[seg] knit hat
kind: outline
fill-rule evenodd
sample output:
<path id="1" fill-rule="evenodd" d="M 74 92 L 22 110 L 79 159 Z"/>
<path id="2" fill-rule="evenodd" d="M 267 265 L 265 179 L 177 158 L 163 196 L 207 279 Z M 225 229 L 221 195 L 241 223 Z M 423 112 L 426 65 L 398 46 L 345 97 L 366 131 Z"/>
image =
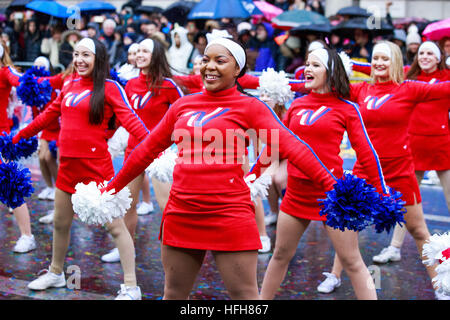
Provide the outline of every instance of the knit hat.
<path id="1" fill-rule="evenodd" d="M 406 38 L 406 45 L 408 45 L 414 43 L 421 44 L 421 38 L 419 34 L 414 32 L 415 33 L 409 33 Z"/>

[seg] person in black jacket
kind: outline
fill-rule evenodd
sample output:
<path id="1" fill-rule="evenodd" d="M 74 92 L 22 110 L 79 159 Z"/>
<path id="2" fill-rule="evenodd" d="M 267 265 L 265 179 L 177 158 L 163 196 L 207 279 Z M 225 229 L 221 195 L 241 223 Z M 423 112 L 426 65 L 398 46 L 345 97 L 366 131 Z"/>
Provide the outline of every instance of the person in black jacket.
<path id="1" fill-rule="evenodd" d="M 32 62 L 38 57 L 42 55 L 40 48 L 41 48 L 42 36 L 38 28 L 37 21 L 33 19 L 27 21 L 26 25 L 25 40 L 25 55 L 24 60 L 27 61 Z"/>
<path id="2" fill-rule="evenodd" d="M 59 62 L 67 68 L 67 66 L 71 63 L 73 58 L 72 55 L 75 46 L 77 42 L 81 40 L 84 37 L 76 30 L 68 30 L 63 33 L 62 38 L 63 42 L 61 45 L 59 55 Z"/>

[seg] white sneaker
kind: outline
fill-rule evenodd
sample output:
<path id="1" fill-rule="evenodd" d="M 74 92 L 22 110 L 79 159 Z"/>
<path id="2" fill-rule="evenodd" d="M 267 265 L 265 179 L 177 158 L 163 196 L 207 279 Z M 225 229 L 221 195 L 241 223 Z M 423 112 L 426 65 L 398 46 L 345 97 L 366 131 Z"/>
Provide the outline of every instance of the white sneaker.
<path id="1" fill-rule="evenodd" d="M 276 223 L 278 218 L 278 214 L 276 214 L 272 212 L 269 213 L 269 214 L 264 217 L 265 226 L 266 225 L 271 225 Z"/>
<path id="2" fill-rule="evenodd" d="M 138 215 L 146 215 L 154 211 L 154 207 L 152 202 L 149 203 L 145 202 L 141 202 L 138 207 L 137 212 Z"/>
<path id="3" fill-rule="evenodd" d="M 104 262 L 111 263 L 120 262 L 120 256 L 118 248 L 114 248 L 108 253 L 102 256 L 101 259 Z"/>
<path id="4" fill-rule="evenodd" d="M 317 288 L 317 290 L 321 293 L 329 293 L 333 292 L 336 288 L 340 287 L 341 283 L 341 279 L 337 278 L 334 274 L 326 272 L 324 272 L 323 274 L 324 276 L 325 274 L 326 278 L 322 283 L 321 282 Z"/>
<path id="5" fill-rule="evenodd" d="M 50 270 L 44 270 L 47 271 L 47 272 L 28 284 L 28 288 L 32 290 L 45 290 L 49 288 L 54 287 L 58 288 L 65 287 L 66 285 L 65 277 L 63 272 L 59 275 L 56 274 L 49 271 Z"/>
<path id="6" fill-rule="evenodd" d="M 390 261 L 400 261 L 401 259 L 400 249 L 392 246 L 383 249 L 380 254 L 373 257 L 372 260 L 377 263 L 386 263 Z"/>
<path id="7" fill-rule="evenodd" d="M 38 199 L 42 200 L 46 200 L 48 195 L 52 188 L 48 187 L 44 188 L 38 195 Z"/>
<path id="8" fill-rule="evenodd" d="M 49 188 L 49 190 L 46 197 L 46 200 L 49 200 L 54 201 L 55 197 L 55 188 Z"/>
<path id="9" fill-rule="evenodd" d="M 54 215 L 54 210 L 49 210 L 47 215 L 44 216 L 39 219 L 40 224 L 41 223 L 48 224 L 53 223 Z"/>
<path id="10" fill-rule="evenodd" d="M 14 248 L 13 249 L 14 252 L 19 253 L 25 253 L 35 249 L 36 248 L 36 244 L 35 239 L 33 235 L 29 236 L 25 235 L 22 235 L 18 240 Z"/>
<path id="11" fill-rule="evenodd" d="M 261 236 L 260 238 L 262 245 L 262 249 L 259 249 L 258 252 L 261 253 L 266 253 L 270 252 L 271 248 L 271 239 L 267 236 Z"/>
<path id="12" fill-rule="evenodd" d="M 141 291 L 139 286 L 133 287 L 128 287 L 123 284 L 121 284 L 121 288 L 118 292 L 118 296 L 114 299 L 117 300 L 142 300 L 142 298 Z"/>
<path id="13" fill-rule="evenodd" d="M 450 296 L 445 294 L 444 292 L 441 293 L 437 291 L 435 291 L 435 296 L 437 300 L 450 300 Z"/>

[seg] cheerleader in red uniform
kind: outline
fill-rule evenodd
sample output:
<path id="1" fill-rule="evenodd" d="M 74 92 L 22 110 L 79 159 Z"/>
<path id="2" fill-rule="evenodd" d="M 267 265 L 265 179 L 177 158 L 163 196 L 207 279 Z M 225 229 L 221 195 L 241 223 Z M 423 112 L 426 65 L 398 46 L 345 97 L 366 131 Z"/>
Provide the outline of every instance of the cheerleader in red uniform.
<path id="1" fill-rule="evenodd" d="M 8 105 L 8 98 L 11 92 L 12 86 L 19 86 L 19 79 L 22 75 L 14 69 L 12 60 L 2 44 L 0 44 L 0 95 L 3 99 L 0 99 L 0 135 L 4 132 L 10 134 L 10 128 L 7 111 Z M 14 252 L 19 253 L 25 253 L 35 249 L 36 247 L 36 242 L 34 236 L 31 231 L 30 217 L 28 208 L 26 202 L 24 204 L 12 210 L 13 213 L 18 225 L 21 235 L 13 249 Z"/>
<path id="2" fill-rule="evenodd" d="M 414 163 L 411 152 L 408 132 L 409 122 L 413 112 L 419 102 L 425 103 L 435 100 L 442 100 L 448 98 L 450 87 L 450 82 L 434 84 L 410 80 L 404 81 L 402 55 L 398 46 L 388 41 L 383 41 L 374 46 L 371 65 L 373 83 L 364 82 L 352 85 L 350 99 L 358 103 L 369 136 L 379 157 L 387 185 L 403 194 L 402 200 L 406 202 L 405 207 L 408 211 L 405 215 L 406 228 L 415 240 L 420 255 L 422 258 L 422 247 L 430 235 L 424 218 L 419 187 L 415 175 Z M 363 178 L 367 177 L 358 158 L 352 173 Z M 336 256 L 332 273 L 338 278 L 343 269 Z M 432 279 L 436 274 L 434 267 L 427 266 L 427 272 Z M 448 106 L 442 104 L 440 108 L 447 110 Z M 436 291 L 436 298 L 442 298 Z"/>
<path id="3" fill-rule="evenodd" d="M 295 100 L 288 110 L 283 122 L 291 131 L 300 136 L 315 149 L 327 168 L 340 178 L 343 174 L 342 159 L 340 155 L 340 144 L 346 130 L 350 140 L 357 153 L 358 159 L 368 174 L 368 181 L 377 188 L 378 193 L 386 194 L 387 190 L 378 158 L 366 131 L 358 106 L 344 99 L 350 97 L 350 84 L 341 60 L 335 51 L 323 48 L 312 51 L 308 56 L 305 69 L 306 87 L 312 89 L 311 93 Z M 326 197 L 322 190 L 301 171 L 296 168 L 288 160 L 288 180 L 286 192 L 280 207 L 280 212 L 277 225 L 277 237 L 273 256 L 268 266 L 263 282 L 261 294 L 262 299 L 273 299 L 287 271 L 290 261 L 294 255 L 301 237 L 312 220 L 325 221 L 327 217 L 318 215 L 320 210 L 318 200 Z M 326 230 L 349 276 L 358 299 L 376 299 L 375 286 L 370 286 L 371 276 L 361 257 L 358 245 L 358 233 L 350 230 L 342 231 L 326 226 Z"/>
<path id="4" fill-rule="evenodd" d="M 237 91 L 237 80 L 245 71 L 246 58 L 244 49 L 232 40 L 221 38 L 210 41 L 205 50 L 201 71 L 205 89 L 202 93 L 185 96 L 174 103 L 161 121 L 150 134 L 130 155 L 119 173 L 110 182 L 104 191 L 113 189 L 118 192 L 137 176 L 163 151 L 175 141 L 178 147 L 179 155 L 173 174 L 173 182 L 168 203 L 163 214 L 160 237 L 162 241 L 161 253 L 165 276 L 164 299 L 187 299 L 191 291 L 207 250 L 211 250 L 226 288 L 233 299 L 259 299 L 256 272 L 258 250 L 261 246 L 249 189 L 243 179 L 242 160 L 245 156 L 246 129 L 254 128 L 260 140 L 278 148 L 281 156 L 287 158 L 326 190 L 330 190 L 335 181 L 334 177 L 320 162 L 309 146 L 284 127 L 271 109 L 259 100 Z M 225 140 L 228 133 L 232 140 Z"/>
<path id="5" fill-rule="evenodd" d="M 139 76 L 128 81 L 125 90 L 132 106 L 147 128 L 151 131 L 160 121 L 169 108 L 171 104 L 184 95 L 171 78 L 170 68 L 165 55 L 164 49 L 159 42 L 150 39 L 146 39 L 140 42 L 136 57 L 136 64 L 140 71 Z M 143 171 L 139 176 L 130 183 L 129 187 L 133 201 L 130 208 L 124 218 L 125 223 L 133 239 L 134 238 L 138 217 L 136 210 L 136 205 L 139 200 L 139 193 L 143 185 L 145 173 Z M 157 183 L 156 179 L 152 179 L 154 190 L 156 195 L 164 194 L 168 195 L 170 188 L 170 184 Z M 116 262 L 120 260 L 118 249 L 116 247 L 101 259 L 106 262 Z M 124 158 L 126 160 L 133 149 L 138 145 L 139 141 L 136 137 L 130 135 Z M 157 198 L 158 202 L 162 205 L 161 210 L 163 210 L 167 199 L 163 199 Z"/>
<path id="6" fill-rule="evenodd" d="M 13 138 L 13 142 L 17 143 L 20 139 L 33 136 L 61 116 L 61 127 L 59 143 L 60 155 L 60 163 L 56 183 L 52 262 L 48 272 L 31 282 L 27 287 L 33 290 L 43 290 L 53 287 L 64 287 L 66 283 L 63 269 L 65 257 L 70 240 L 70 230 L 74 213 L 70 196 L 75 192 L 75 185 L 80 182 L 93 181 L 99 183 L 109 179 L 115 174 L 106 141 L 108 125 L 114 113 L 127 131 L 141 140 L 147 135 L 148 131 L 130 106 L 123 88 L 117 82 L 107 79 L 109 72 L 106 48 L 99 41 L 84 37 L 76 46 L 73 55 L 73 64 L 80 78 L 74 79 L 64 86 L 61 93 L 49 107 Z M 136 284 L 133 241 L 122 219 L 116 219 L 105 226 L 113 237 L 119 249 L 124 276 L 124 281 L 117 299 L 141 299 L 140 289 Z"/>

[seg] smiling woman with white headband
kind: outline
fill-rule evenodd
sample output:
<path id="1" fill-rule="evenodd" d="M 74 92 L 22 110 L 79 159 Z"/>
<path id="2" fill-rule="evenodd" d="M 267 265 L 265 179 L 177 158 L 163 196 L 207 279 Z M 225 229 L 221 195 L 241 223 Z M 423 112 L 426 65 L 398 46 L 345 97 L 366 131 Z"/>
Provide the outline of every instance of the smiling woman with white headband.
<path id="1" fill-rule="evenodd" d="M 243 159 L 248 141 L 246 130 L 253 129 L 259 139 L 270 145 L 326 190 L 331 190 L 336 179 L 321 163 L 310 147 L 287 129 L 269 107 L 259 100 L 238 91 L 237 81 L 245 72 L 246 57 L 244 49 L 231 39 L 220 38 L 211 41 L 206 48 L 202 63 L 201 74 L 205 89 L 200 93 L 182 97 L 171 106 L 161 121 L 144 141 L 133 150 L 122 168 L 106 187 L 105 191 L 114 189 L 117 193 L 143 171 L 159 154 L 175 142 L 180 153 L 173 174 L 173 182 L 168 202 L 163 214 L 160 237 L 162 262 L 165 274 L 164 299 L 188 299 L 207 251 L 211 251 L 231 299 L 259 299 L 256 271 L 258 250 L 262 247 L 256 224 L 254 206 L 251 200 L 249 188 L 244 180 Z"/>
<path id="2" fill-rule="evenodd" d="M 414 110 L 419 102 L 429 102 L 436 99 L 447 99 L 450 93 L 450 82 L 431 84 L 410 80 L 404 81 L 402 54 L 398 46 L 389 41 L 382 41 L 374 46 L 371 63 L 371 83 L 364 82 L 351 85 L 350 100 L 356 102 L 360 107 L 360 111 L 369 136 L 379 157 L 385 180 L 387 185 L 402 193 L 402 199 L 406 202 L 405 207 L 408 211 L 405 215 L 406 228 L 415 240 L 419 254 L 422 254 L 422 246 L 430 236 L 423 214 L 420 191 L 414 172 L 414 165 L 410 147 L 408 131 L 409 121 Z M 352 173 L 363 178 L 367 177 L 358 158 Z M 336 257 L 332 274 L 339 276 L 343 269 Z M 430 279 L 437 275 L 433 267 L 426 266 Z M 384 252 L 379 256 L 374 256 L 374 261 L 383 258 Z M 441 105 L 442 109 L 448 110 L 448 105 Z"/>
<path id="3" fill-rule="evenodd" d="M 70 229 L 74 214 L 71 195 L 75 193 L 75 186 L 81 182 L 91 182 L 102 183 L 114 176 L 114 170 L 106 141 L 107 128 L 114 113 L 127 131 L 142 141 L 149 132 L 130 107 L 124 91 L 117 82 L 106 79 L 109 75 L 109 66 L 105 46 L 97 40 L 84 38 L 76 45 L 73 55 L 73 66 L 80 77 L 72 80 L 64 86 L 60 95 L 49 107 L 13 138 L 13 142 L 17 143 L 20 139 L 34 136 L 55 119 L 61 116 L 61 127 L 59 144 L 60 162 L 56 183 L 52 262 L 48 271 L 37 279 L 28 284 L 28 288 L 35 290 L 43 290 L 53 287 L 64 287 L 66 283 L 64 272 L 64 262 L 70 239 Z M 119 249 L 124 275 L 124 281 L 117 299 L 141 299 L 140 290 L 136 283 L 133 242 L 122 218 L 118 218 L 105 225 L 113 237 Z"/>

